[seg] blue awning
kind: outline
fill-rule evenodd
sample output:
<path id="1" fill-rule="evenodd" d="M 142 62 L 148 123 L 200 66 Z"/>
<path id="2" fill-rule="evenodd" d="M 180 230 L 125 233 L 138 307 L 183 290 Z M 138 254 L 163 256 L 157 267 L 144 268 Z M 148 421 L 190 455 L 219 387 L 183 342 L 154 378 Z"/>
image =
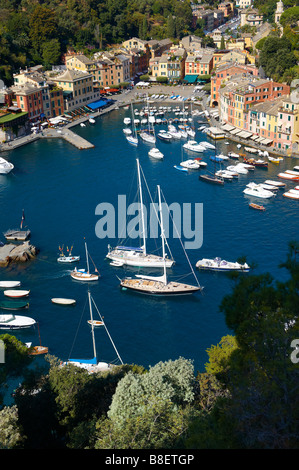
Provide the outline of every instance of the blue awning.
<path id="1" fill-rule="evenodd" d="M 185 75 L 184 79 L 182 79 L 190 83 L 195 83 L 197 79 L 198 75 Z"/>

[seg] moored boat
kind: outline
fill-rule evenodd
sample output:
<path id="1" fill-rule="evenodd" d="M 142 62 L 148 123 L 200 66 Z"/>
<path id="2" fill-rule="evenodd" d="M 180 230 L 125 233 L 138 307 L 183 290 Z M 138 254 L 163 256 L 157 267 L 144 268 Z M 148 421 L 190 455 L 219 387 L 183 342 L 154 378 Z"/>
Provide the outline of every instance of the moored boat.
<path id="1" fill-rule="evenodd" d="M 250 202 L 249 207 L 256 210 L 265 211 L 265 207 L 264 206 L 253 203 L 251 203 Z"/>
<path id="2" fill-rule="evenodd" d="M 12 310 L 23 309 L 21 308 L 26 308 L 30 305 L 29 304 L 27 301 L 17 300 L 3 300 L 5 301 L 0 301 L 0 309 Z"/>
<path id="3" fill-rule="evenodd" d="M 22 284 L 21 283 L 20 281 L 0 281 L 0 287 L 3 288 L 11 288 L 18 287 Z"/>
<path id="4" fill-rule="evenodd" d="M 277 176 L 280 178 L 289 180 L 298 181 L 299 181 L 299 174 L 298 176 L 291 174 L 284 172 L 286 173 L 279 173 Z"/>
<path id="5" fill-rule="evenodd" d="M 37 323 L 36 322 L 35 320 L 29 317 L 16 315 L 8 314 L 3 314 L 5 315 L 0 315 L 0 329 L 9 329 L 7 330 L 18 329 L 29 328 Z"/>
<path id="6" fill-rule="evenodd" d="M 89 255 L 87 249 L 87 245 L 85 241 L 86 260 L 87 266 L 87 270 L 83 269 L 79 269 L 75 268 L 70 274 L 73 279 L 81 281 L 95 281 L 99 279 L 99 274 L 96 268 L 95 270 L 97 274 L 94 273 L 90 273 L 89 268 Z"/>
<path id="7" fill-rule="evenodd" d="M 31 290 L 5 290 L 4 293 L 5 296 L 13 298 L 19 298 L 26 297 L 29 295 L 30 291 Z"/>
<path id="8" fill-rule="evenodd" d="M 295 193 L 295 190 L 294 192 L 290 191 L 286 191 L 288 192 L 283 193 L 283 196 L 290 199 L 299 200 L 299 191 L 297 191 L 298 194 Z"/>
<path id="9" fill-rule="evenodd" d="M 51 301 L 52 303 L 62 305 L 68 306 L 69 305 L 74 305 L 76 304 L 76 300 L 75 299 L 63 298 L 52 298 Z"/>

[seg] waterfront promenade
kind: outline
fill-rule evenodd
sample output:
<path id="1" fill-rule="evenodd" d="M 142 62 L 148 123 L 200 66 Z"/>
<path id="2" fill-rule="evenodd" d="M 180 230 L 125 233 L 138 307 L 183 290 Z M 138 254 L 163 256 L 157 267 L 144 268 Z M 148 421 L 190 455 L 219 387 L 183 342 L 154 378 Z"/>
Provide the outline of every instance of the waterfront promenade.
<path id="1" fill-rule="evenodd" d="M 42 138 L 62 138 L 77 148 L 81 150 L 93 148 L 95 146 L 69 129 L 87 121 L 91 117 L 96 119 L 103 115 L 121 107 L 129 105 L 131 103 L 143 103 L 148 93 L 150 101 L 152 95 L 165 95 L 162 100 L 157 101 L 157 103 L 165 103 L 170 102 L 177 105 L 181 101 L 174 101 L 170 98 L 174 95 L 179 95 L 190 102 L 191 98 L 199 97 L 201 99 L 192 100 L 194 106 L 198 107 L 208 112 L 208 121 L 211 126 L 216 127 L 222 130 L 221 122 L 212 115 L 218 108 L 210 108 L 209 104 L 210 100 L 209 94 L 200 91 L 194 92 L 195 85 L 179 85 L 175 86 L 161 85 L 151 85 L 150 87 L 140 88 L 136 86 L 131 91 L 123 91 L 121 94 L 112 96 L 113 104 L 105 108 L 78 118 L 66 124 L 62 128 L 58 129 L 53 127 L 45 129 L 41 132 L 24 136 L 7 143 L 0 144 L 0 152 L 12 150 Z M 225 139 L 247 146 L 258 148 L 263 151 L 266 150 L 271 154 L 286 157 L 290 157 L 299 158 L 299 153 L 286 154 L 285 151 L 256 143 L 250 139 L 242 139 L 225 131 Z"/>

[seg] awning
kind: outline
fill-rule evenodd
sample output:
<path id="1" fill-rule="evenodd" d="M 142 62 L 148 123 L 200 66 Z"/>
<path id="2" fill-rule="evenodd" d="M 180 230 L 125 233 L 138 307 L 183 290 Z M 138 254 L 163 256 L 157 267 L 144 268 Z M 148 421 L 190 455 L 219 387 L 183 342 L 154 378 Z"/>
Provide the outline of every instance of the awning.
<path id="1" fill-rule="evenodd" d="M 230 133 L 234 135 L 234 134 L 238 134 L 242 131 L 241 130 L 237 128 L 233 128 L 235 129 L 230 130 Z"/>
<path id="2" fill-rule="evenodd" d="M 195 83 L 197 80 L 198 75 L 185 75 L 184 79 L 183 80 L 188 82 L 189 83 Z"/>
<path id="3" fill-rule="evenodd" d="M 245 131 L 241 131 L 238 135 L 239 137 L 247 139 L 248 138 L 252 136 L 252 133 Z"/>
<path id="4" fill-rule="evenodd" d="M 256 135 L 252 135 L 251 138 L 251 139 L 255 141 L 260 137 Z"/>

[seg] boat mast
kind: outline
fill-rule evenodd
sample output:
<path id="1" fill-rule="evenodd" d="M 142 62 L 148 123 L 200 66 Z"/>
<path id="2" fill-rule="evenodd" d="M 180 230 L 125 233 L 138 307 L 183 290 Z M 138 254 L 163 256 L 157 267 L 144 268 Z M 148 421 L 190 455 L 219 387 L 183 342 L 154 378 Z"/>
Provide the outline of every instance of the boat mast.
<path id="1" fill-rule="evenodd" d="M 135 159 L 137 160 L 138 179 L 139 191 L 140 195 L 141 215 L 142 229 L 143 241 L 143 245 L 142 249 L 145 256 L 146 254 L 146 244 L 145 227 L 144 216 L 143 205 L 142 188 L 141 183 L 140 168 L 139 159 Z"/>
<path id="2" fill-rule="evenodd" d="M 90 271 L 89 270 L 89 265 L 88 256 L 87 245 L 85 241 L 86 258 L 87 265 L 87 269 L 88 275 Z"/>
<path id="3" fill-rule="evenodd" d="M 92 337 L 93 345 L 94 357 L 96 357 L 97 356 L 96 351 L 95 339 L 94 334 L 94 329 L 93 318 L 92 311 L 91 298 L 89 290 L 88 292 L 89 305 L 90 311 L 91 324 L 92 332 Z"/>
<path id="4" fill-rule="evenodd" d="M 161 200 L 160 187 L 161 186 L 157 185 L 159 201 L 160 220 L 161 224 L 161 228 L 162 246 L 163 266 L 164 272 L 164 277 L 163 281 L 164 285 L 167 285 L 167 277 L 166 268 L 165 249 L 164 231 L 163 220 L 162 207 Z"/>

